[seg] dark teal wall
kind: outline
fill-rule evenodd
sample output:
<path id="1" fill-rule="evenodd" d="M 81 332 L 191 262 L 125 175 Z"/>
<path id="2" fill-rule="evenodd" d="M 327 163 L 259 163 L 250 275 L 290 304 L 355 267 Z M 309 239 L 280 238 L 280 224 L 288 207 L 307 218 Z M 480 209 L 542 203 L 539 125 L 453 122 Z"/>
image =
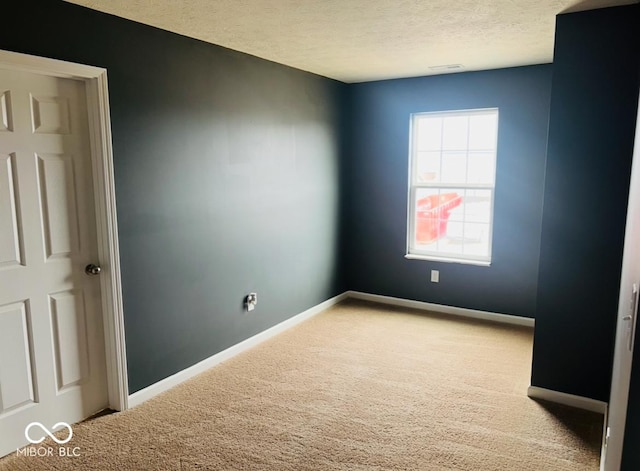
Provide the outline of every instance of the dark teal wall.
<path id="1" fill-rule="evenodd" d="M 351 115 L 349 134 L 353 137 L 348 151 L 346 197 L 346 232 L 349 236 L 346 260 L 349 288 L 359 291 L 448 305 L 530 317 L 535 315 L 543 183 L 552 67 L 548 65 L 356 84 L 350 87 Z M 405 259 L 408 179 L 409 128 L 410 114 L 416 112 L 452 110 L 499 107 L 499 123 L 492 265 L 488 267 Z M 430 269 L 440 269 L 440 283 L 429 282 Z"/>
<path id="2" fill-rule="evenodd" d="M 0 48 L 108 68 L 110 98 L 130 392 L 141 389 L 344 291 L 339 265 L 340 158 L 340 105 L 346 85 L 236 52 L 59 1 L 28 1 L 12 2 L 11 17 L 0 29 Z M 243 314 L 242 299 L 250 290 L 258 292 L 258 308 L 251 314 Z"/>
<path id="3" fill-rule="evenodd" d="M 608 402 L 627 203 L 636 119 L 640 64 L 639 19 L 637 6 L 613 8 L 558 16 L 557 20 L 546 174 L 532 380 L 533 385 Z"/>
<path id="4" fill-rule="evenodd" d="M 0 48 L 108 68 L 109 77 L 129 370 L 132 393 L 273 325 L 348 288 L 387 295 L 537 318 L 533 382 L 537 385 L 607 401 L 633 129 L 638 88 L 638 6 L 559 16 L 553 86 L 550 65 L 348 85 L 59 1 L 22 0 L 11 4 L 11 18 L 0 30 Z M 500 123 L 493 265 L 489 268 L 404 260 L 409 116 L 411 112 L 499 106 Z M 636 444 L 640 436 L 640 374 L 634 370 L 623 470 L 640 469 Z M 241 301 L 247 291 L 258 291 L 260 304 L 253 315 L 243 315 Z M 442 271 L 438 286 L 428 282 L 429 269 Z M 545 164 L 550 101 L 549 164 Z"/>

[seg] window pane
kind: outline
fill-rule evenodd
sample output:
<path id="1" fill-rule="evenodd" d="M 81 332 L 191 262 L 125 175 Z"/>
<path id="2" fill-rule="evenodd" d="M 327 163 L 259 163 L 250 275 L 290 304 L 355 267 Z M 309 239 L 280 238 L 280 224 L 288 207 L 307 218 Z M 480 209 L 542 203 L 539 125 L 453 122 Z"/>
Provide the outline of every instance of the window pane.
<path id="1" fill-rule="evenodd" d="M 443 118 L 443 143 L 442 148 L 448 150 L 463 150 L 467 149 L 468 131 L 468 126 L 469 118 L 466 116 L 452 116 Z"/>
<path id="2" fill-rule="evenodd" d="M 489 224 L 491 215 L 491 190 L 466 190 L 464 197 L 464 217 L 466 222 L 477 222 Z"/>
<path id="3" fill-rule="evenodd" d="M 462 222 L 448 221 L 446 236 L 438 240 L 438 250 L 444 255 L 452 254 L 459 255 L 463 253 L 464 229 L 464 225 Z"/>
<path id="4" fill-rule="evenodd" d="M 442 128 L 442 118 L 438 117 L 419 117 L 417 124 L 417 151 L 441 150 Z"/>
<path id="5" fill-rule="evenodd" d="M 434 210 L 439 197 L 439 189 L 418 189 L 416 192 L 416 199 L 414 202 L 414 214 L 415 228 L 413 236 L 415 245 L 425 245 L 435 243 L 439 236 L 438 231 L 438 218 Z"/>
<path id="6" fill-rule="evenodd" d="M 469 149 L 476 150 L 490 150 L 495 149 L 497 131 L 498 119 L 497 113 L 492 113 L 490 114 L 483 114 L 470 116 L 469 141 Z"/>
<path id="7" fill-rule="evenodd" d="M 468 165 L 467 182 L 472 183 L 493 184 L 495 177 L 495 152 L 469 152 L 468 157 Z"/>
<path id="8" fill-rule="evenodd" d="M 448 227 L 449 221 L 452 211 L 462 204 L 462 198 L 459 192 L 441 189 L 418 189 L 416 192 L 416 201 L 414 206 L 415 216 L 415 227 L 414 242 L 418 245 L 426 246 L 436 250 L 438 240 L 448 235 Z"/>
<path id="9" fill-rule="evenodd" d="M 465 197 L 466 189 L 448 189 L 441 189 L 441 196 L 445 197 L 446 200 L 454 200 L 459 197 L 459 204 L 450 205 L 446 209 L 446 215 L 449 221 L 463 222 L 465 217 Z"/>
<path id="10" fill-rule="evenodd" d="M 440 157 L 441 153 L 439 152 L 419 152 L 417 156 L 416 181 L 420 183 L 433 182 L 440 182 Z"/>
<path id="11" fill-rule="evenodd" d="M 464 183 L 467 178 L 467 157 L 465 152 L 443 152 L 442 159 L 442 170 L 441 181 L 445 183 Z"/>
<path id="12" fill-rule="evenodd" d="M 469 223 L 465 223 L 464 228 L 464 244 L 463 252 L 466 254 L 478 256 L 488 256 L 489 238 L 489 224 Z"/>

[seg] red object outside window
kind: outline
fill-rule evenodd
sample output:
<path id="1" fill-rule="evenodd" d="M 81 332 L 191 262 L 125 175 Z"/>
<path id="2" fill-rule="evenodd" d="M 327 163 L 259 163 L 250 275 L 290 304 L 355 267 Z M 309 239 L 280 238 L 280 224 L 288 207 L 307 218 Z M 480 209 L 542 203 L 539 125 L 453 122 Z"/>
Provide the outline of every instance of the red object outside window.
<path id="1" fill-rule="evenodd" d="M 448 221 L 451 210 L 459 206 L 462 202 L 462 197 L 454 192 L 437 195 L 431 195 L 417 201 L 416 228 L 416 239 L 417 243 L 423 244 L 432 242 L 446 235 Z"/>

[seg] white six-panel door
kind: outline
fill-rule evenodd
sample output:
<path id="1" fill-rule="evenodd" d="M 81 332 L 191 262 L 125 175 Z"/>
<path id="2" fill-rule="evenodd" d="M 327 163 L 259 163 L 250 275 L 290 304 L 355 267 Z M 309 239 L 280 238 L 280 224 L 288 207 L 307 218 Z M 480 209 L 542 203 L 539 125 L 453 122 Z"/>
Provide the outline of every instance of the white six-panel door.
<path id="1" fill-rule="evenodd" d="M 25 72 L 0 70 L 0 457 L 25 444 L 24 430 L 29 423 L 36 421 L 50 427 L 58 422 L 76 422 L 106 407 L 108 403 L 99 277 L 85 274 L 85 265 L 98 262 L 85 84 L 81 81 L 51 77 Z"/>

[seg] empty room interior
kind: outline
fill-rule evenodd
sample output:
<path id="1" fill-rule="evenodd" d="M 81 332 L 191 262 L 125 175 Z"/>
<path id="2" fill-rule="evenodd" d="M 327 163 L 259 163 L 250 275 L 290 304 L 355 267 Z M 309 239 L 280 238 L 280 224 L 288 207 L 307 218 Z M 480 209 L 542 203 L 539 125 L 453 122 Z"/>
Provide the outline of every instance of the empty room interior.
<path id="1" fill-rule="evenodd" d="M 637 141 L 640 80 L 640 2 L 633 0 L 445 1 L 260 1 L 23 0 L 6 4 L 0 48 L 0 470 L 130 469 L 135 470 L 384 470 L 571 470 L 634 471 L 640 469 L 640 350 L 634 339 L 640 287 L 640 145 Z"/>

